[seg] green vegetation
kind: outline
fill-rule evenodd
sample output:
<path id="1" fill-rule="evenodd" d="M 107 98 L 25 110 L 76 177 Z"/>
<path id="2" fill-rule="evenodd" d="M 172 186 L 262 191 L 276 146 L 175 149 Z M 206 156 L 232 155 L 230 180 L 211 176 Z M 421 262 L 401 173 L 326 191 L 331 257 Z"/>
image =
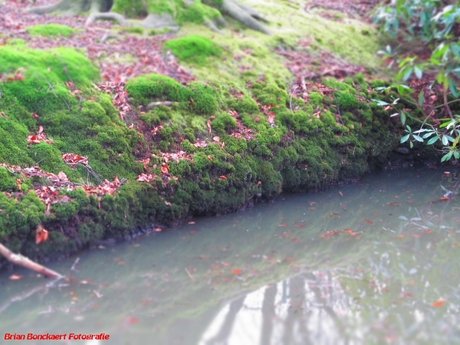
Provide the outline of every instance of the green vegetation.
<path id="1" fill-rule="evenodd" d="M 127 84 L 126 88 L 129 93 L 134 99 L 136 103 L 147 105 L 153 101 L 164 100 L 176 102 L 180 102 L 183 107 L 193 111 L 198 114 L 212 114 L 217 111 L 218 107 L 219 95 L 215 89 L 200 82 L 192 82 L 188 88 L 184 86 L 173 79 L 162 75 L 154 74 L 150 74 L 130 80 Z"/>
<path id="2" fill-rule="evenodd" d="M 171 14 L 191 34 L 164 42 L 164 50 L 169 50 L 197 76 L 198 81 L 183 83 L 162 75 L 148 74 L 130 80 L 125 84 L 132 110 L 127 125 L 122 121 L 110 95 L 93 87 L 99 80 L 99 72 L 82 53 L 74 49 L 34 50 L 27 48 L 18 40 L 0 48 L 0 133 L 3 145 L 0 149 L 0 163 L 13 164 L 24 168 L 37 165 L 44 171 L 69 178 L 71 182 L 55 182 L 45 177 L 28 177 L 10 166 L 0 167 L 0 208 L 2 212 L 0 242 L 33 258 L 60 256 L 94 245 L 101 239 L 124 237 L 159 226 L 174 224 L 188 216 L 231 212 L 274 197 L 283 191 L 305 191 L 326 188 L 340 181 L 354 178 L 381 164 L 398 144 L 395 127 L 388 123 L 388 113 L 370 102 L 371 89 L 362 75 L 341 82 L 330 78 L 322 82 L 333 91 L 325 92 L 311 87 L 302 100 L 291 93 L 292 76 L 281 56 L 273 52 L 279 47 L 289 50 L 308 34 L 312 44 L 301 49 L 303 53 L 317 54 L 325 48 L 344 57 L 354 51 L 353 62 L 361 62 L 376 47 L 374 30 L 366 25 L 359 25 L 357 30 L 369 30 L 362 42 L 350 43 L 355 32 L 351 24 L 342 30 L 328 29 L 329 21 L 309 20 L 309 16 L 292 12 L 292 21 L 302 29 L 287 32 L 276 20 L 277 6 L 260 5 L 278 31 L 272 37 L 258 32 L 245 35 L 241 25 L 232 21 L 233 29 L 218 35 L 200 25 L 210 19 L 220 19 L 219 1 L 198 1 L 180 11 L 176 5 L 179 1 L 154 1 L 132 4 L 126 1 L 116 1 L 114 9 L 127 14 Z M 35 229 L 40 223 L 49 231 L 51 239 L 37 246 L 34 242 Z M 67 152 L 89 160 L 87 164 L 68 165 L 62 157 Z M 128 33 L 145 33 L 140 28 L 119 29 Z M 35 142 L 29 138 L 40 133 L 46 140 Z M 51 193 L 53 199 L 45 204 L 47 193 Z M 372 68 L 376 64 L 369 59 L 365 63 Z M 154 28 L 155 34 L 169 28 Z"/>
<path id="3" fill-rule="evenodd" d="M 73 28 L 64 25 L 56 24 L 47 24 L 43 25 L 38 25 L 25 29 L 33 36 L 37 36 L 39 35 L 44 36 L 57 37 L 61 36 L 64 37 L 68 37 L 72 36 L 75 31 Z"/>
<path id="4" fill-rule="evenodd" d="M 1 73 L 8 76 L 1 85 L 3 96 L 0 100 L 0 129 L 3 143 L 0 155 L 2 162 L 25 167 L 35 165 L 51 173 L 63 172 L 74 182 L 87 185 L 98 185 L 102 179 L 128 179 L 114 194 L 87 195 L 83 189 L 58 189 L 58 201 L 46 206 L 33 189 L 44 188 L 52 183 L 45 178 L 28 178 L 9 169 L 0 167 L 1 192 L 22 192 L 18 199 L 0 192 L 3 214 L 0 241 L 32 258 L 68 254 L 91 245 L 104 238 L 123 237 L 135 229 L 144 229 L 151 224 L 171 224 L 189 215 L 212 214 L 234 211 L 260 200 L 274 197 L 282 191 L 314 190 L 327 187 L 344 179 L 354 178 L 369 170 L 369 166 L 379 164 L 398 143 L 387 124 L 388 113 L 364 100 L 358 100 L 357 94 L 368 87 L 365 79 L 359 79 L 359 91 L 348 84 L 331 79 L 324 81 L 339 90 L 329 95 L 310 92 L 311 104 L 289 95 L 283 82 L 276 80 L 255 80 L 248 82 L 245 89 L 236 90 L 223 85 L 194 82 L 185 85 L 162 75 L 151 74 L 132 79 L 125 85 L 135 109 L 147 109 L 139 118 L 141 131 L 128 128 L 119 118 L 118 112 L 112 105 L 111 96 L 94 89 L 91 84 L 98 79 L 98 72 L 87 59 L 73 49 L 37 51 L 19 47 L 6 46 L 0 49 Z M 88 158 L 89 167 L 79 164 L 74 170 L 62 160 L 62 153 L 74 153 Z M 32 240 L 37 224 L 43 224 L 50 233 L 50 240 L 38 246 Z M 26 139 L 41 127 L 49 140 L 35 144 L 28 143 Z M 139 183 L 136 178 L 143 172 L 152 175 L 149 181 Z M 168 105 L 147 106 L 153 102 L 173 102 Z M 289 106 L 290 100 L 300 108 L 294 111 Z M 71 92 L 73 88 L 81 90 L 77 96 Z"/>
<path id="5" fill-rule="evenodd" d="M 165 48 L 171 50 L 176 57 L 178 57 L 181 62 L 186 62 L 199 65 L 204 65 L 208 59 L 205 58 L 212 56 L 217 57 L 221 57 L 222 53 L 222 49 L 213 41 L 207 38 L 195 35 L 187 36 L 170 40 L 165 43 Z"/>
<path id="6" fill-rule="evenodd" d="M 460 151 L 458 147 L 460 128 L 460 115 L 454 112 L 459 109 L 452 109 L 451 103 L 457 102 L 460 95 L 457 84 L 460 76 L 460 45 L 456 36 L 460 18 L 460 6 L 458 2 L 445 2 L 433 0 L 404 0 L 388 5 L 381 6 L 376 13 L 375 22 L 380 24 L 381 30 L 400 42 L 404 40 L 406 44 L 398 49 L 392 48 L 392 42 L 380 53 L 390 66 L 397 65 L 399 69 L 398 77 L 399 82 L 387 87 L 383 86 L 377 90 L 387 93 L 395 90 L 400 97 L 394 97 L 389 101 L 377 101 L 380 105 L 388 107 L 394 106 L 400 102 L 408 102 L 419 112 L 423 112 L 425 105 L 434 109 L 423 118 L 419 120 L 408 111 L 396 109 L 403 125 L 406 125 L 406 134 L 401 139 L 401 143 L 409 142 L 411 148 L 417 143 L 425 143 L 429 145 L 438 145 L 444 153 L 441 161 L 447 161 L 451 159 L 460 159 Z M 408 82 L 411 77 L 424 78 L 424 87 L 418 89 L 416 95 L 414 89 L 402 83 Z M 443 95 L 441 102 L 434 103 L 424 96 L 434 89 Z M 441 107 L 445 110 L 443 115 L 437 115 L 434 110 Z M 409 116 L 411 123 L 405 124 Z"/>

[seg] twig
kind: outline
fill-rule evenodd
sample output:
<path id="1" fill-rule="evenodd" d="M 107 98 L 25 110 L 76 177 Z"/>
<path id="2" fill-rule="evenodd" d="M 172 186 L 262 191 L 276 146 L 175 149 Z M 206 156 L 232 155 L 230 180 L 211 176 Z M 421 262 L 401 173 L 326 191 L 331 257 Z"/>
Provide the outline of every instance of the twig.
<path id="1" fill-rule="evenodd" d="M 101 40 L 100 39 L 100 43 L 104 43 L 109 39 L 117 38 L 119 36 L 109 33 L 105 33 Z"/>
<path id="2" fill-rule="evenodd" d="M 78 256 L 77 258 L 73 264 L 71 268 L 71 270 L 77 271 L 78 272 L 78 270 L 76 270 L 75 266 L 77 265 L 80 259 Z"/>
<path id="3" fill-rule="evenodd" d="M 185 270 L 187 274 L 191 280 L 195 281 L 195 279 L 192 274 L 191 274 L 187 268 L 185 268 Z"/>
<path id="4" fill-rule="evenodd" d="M 60 274 L 39 264 L 20 254 L 16 254 L 12 252 L 6 247 L 0 243 L 0 253 L 9 261 L 37 272 L 44 275 L 44 276 L 58 278 L 64 277 Z"/>
<path id="5" fill-rule="evenodd" d="M 157 106 L 162 105 L 167 106 L 171 106 L 175 103 L 171 101 L 160 101 L 158 102 L 153 102 L 148 104 L 146 108 L 147 110 L 151 110 Z"/>
<path id="6" fill-rule="evenodd" d="M 450 101 L 446 103 L 444 103 L 440 105 L 434 107 L 434 109 L 440 108 L 452 103 L 454 103 L 460 101 L 460 99 L 457 99 Z"/>

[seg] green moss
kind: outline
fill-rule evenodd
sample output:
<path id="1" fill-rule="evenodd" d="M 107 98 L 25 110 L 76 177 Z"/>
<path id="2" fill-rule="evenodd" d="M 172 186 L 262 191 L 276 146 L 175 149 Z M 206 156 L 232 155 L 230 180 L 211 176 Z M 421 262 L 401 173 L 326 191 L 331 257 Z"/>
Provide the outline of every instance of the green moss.
<path id="1" fill-rule="evenodd" d="M 43 169 L 50 172 L 55 173 L 59 173 L 59 171 L 63 171 L 71 175 L 71 169 L 65 163 L 62 159 L 61 155 L 61 151 L 59 150 L 53 145 L 46 143 L 39 143 L 41 144 L 32 145 L 29 150 L 29 155 L 32 160 Z"/>
<path id="2" fill-rule="evenodd" d="M 274 82 L 270 83 L 262 83 L 258 82 L 253 84 L 253 93 L 259 102 L 265 105 L 280 105 L 284 106 L 288 101 L 289 97 L 286 91 L 282 89 Z"/>
<path id="3" fill-rule="evenodd" d="M 164 100 L 182 102 L 183 107 L 196 114 L 212 114 L 217 111 L 219 106 L 218 102 L 220 98 L 215 88 L 209 86 L 198 82 L 193 82 L 187 87 L 184 86 L 172 79 L 161 75 L 152 74 L 143 76 L 130 80 L 127 85 L 127 90 L 136 103 L 143 104 L 148 104 L 153 101 L 158 100 Z M 155 118 L 162 119 L 154 112 L 150 115 L 143 117 L 151 122 L 156 121 Z M 163 108 L 155 107 L 161 110 Z"/>
<path id="4" fill-rule="evenodd" d="M 217 115 L 215 120 L 213 121 L 211 125 L 213 130 L 219 135 L 224 134 L 229 131 L 233 129 L 237 128 L 237 123 L 235 118 L 234 118 L 229 114 L 225 112 L 224 112 Z"/>
<path id="5" fill-rule="evenodd" d="M 323 81 L 323 83 L 327 86 L 341 91 L 345 91 L 349 93 L 355 94 L 358 92 L 352 86 L 346 83 L 340 82 L 333 78 L 328 78 Z"/>
<path id="6" fill-rule="evenodd" d="M 199 1 L 195 1 L 190 5 L 185 4 L 184 6 L 179 7 L 179 12 L 177 16 L 177 20 L 180 25 L 186 22 L 192 23 L 201 24 L 207 20 L 211 19 L 211 20 L 222 16 L 219 11 L 211 7 L 207 6 L 203 4 Z"/>
<path id="7" fill-rule="evenodd" d="M 308 96 L 311 104 L 313 108 L 315 108 L 320 105 L 321 105 L 324 97 L 323 96 L 320 92 L 311 92 Z"/>
<path id="8" fill-rule="evenodd" d="M 190 99 L 190 107 L 192 111 L 198 114 L 202 114 L 209 115 L 214 114 L 218 109 L 218 95 L 215 88 L 202 84 L 203 83 L 193 82 L 190 87 L 191 94 Z"/>
<path id="9" fill-rule="evenodd" d="M 357 98 L 353 95 L 347 92 L 335 92 L 334 95 L 336 101 L 341 111 L 356 110 L 360 107 L 360 103 Z"/>
<path id="10" fill-rule="evenodd" d="M 42 25 L 38 25 L 31 27 L 25 28 L 32 36 L 36 36 L 40 35 L 43 36 L 60 37 L 58 36 L 68 37 L 72 36 L 75 31 L 72 27 L 67 26 L 58 24 L 46 24 Z"/>
<path id="11" fill-rule="evenodd" d="M 173 79 L 162 75 L 154 74 L 149 74 L 132 79 L 130 79 L 126 85 L 126 89 L 131 97 L 139 104 L 148 104 L 153 101 L 166 99 L 170 101 L 184 101 L 190 98 L 191 94 L 190 90 L 185 87 Z"/>
<path id="12" fill-rule="evenodd" d="M 120 13 L 128 17 L 134 18 L 143 17 L 147 16 L 149 12 L 148 7 L 146 3 L 142 1 L 133 2 L 128 0 L 115 1 L 112 10 L 114 12 Z M 162 3 L 167 3 L 170 1 L 162 1 Z"/>
<path id="13" fill-rule="evenodd" d="M 122 30 L 122 32 L 130 34 L 137 34 L 142 35 L 144 32 L 144 28 L 142 27 L 124 27 Z"/>
<path id="14" fill-rule="evenodd" d="M 16 183 L 16 179 L 14 175 L 7 170 L 6 168 L 2 167 L 0 167 L 0 191 L 14 191 L 18 190 L 18 187 Z"/>
<path id="15" fill-rule="evenodd" d="M 230 99 L 229 104 L 229 108 L 230 108 L 236 111 L 241 114 L 242 113 L 252 114 L 258 112 L 259 108 L 257 104 L 252 98 L 247 96 L 248 95 L 244 95 L 242 98 L 238 99 L 233 99 L 235 98 Z"/>
<path id="16" fill-rule="evenodd" d="M 202 65 L 206 64 L 207 58 L 211 56 L 219 57 L 222 56 L 222 49 L 214 42 L 208 38 L 196 35 L 192 35 L 170 40 L 165 43 L 165 48 L 171 50 L 176 57 L 178 57 L 181 62 L 186 62 L 199 65 Z"/>
<path id="17" fill-rule="evenodd" d="M 78 99 L 70 93 L 65 84 L 68 80 L 74 83 L 79 87 L 89 87 L 99 78 L 99 72 L 86 57 L 73 48 L 60 48 L 49 50 L 36 50 L 24 48 L 17 48 L 3 45 L 0 49 L 0 73 L 8 75 L 9 72 L 15 80 L 7 83 L 3 86 L 4 96 L 14 98 L 22 105 L 30 111 L 40 115 L 56 111 L 66 107 L 70 109 L 78 105 Z"/>

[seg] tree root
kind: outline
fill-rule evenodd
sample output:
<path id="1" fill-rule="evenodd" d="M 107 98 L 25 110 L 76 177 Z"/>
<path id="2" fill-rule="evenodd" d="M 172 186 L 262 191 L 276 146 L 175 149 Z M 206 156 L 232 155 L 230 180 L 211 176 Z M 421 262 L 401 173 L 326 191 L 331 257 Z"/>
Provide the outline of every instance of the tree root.
<path id="1" fill-rule="evenodd" d="M 62 0 L 59 2 L 54 4 L 42 6 L 34 7 L 27 9 L 27 12 L 38 14 L 45 14 L 55 12 L 61 12 L 67 15 L 76 15 L 82 12 L 89 11 L 91 7 L 91 3 L 87 1 L 77 1 L 73 2 L 72 0 Z"/>
<path id="2" fill-rule="evenodd" d="M 168 29 L 173 32 L 177 32 L 180 28 L 179 24 L 175 20 L 171 14 L 165 13 L 159 14 L 155 13 L 151 13 L 141 22 L 143 27 L 150 29 Z"/>
<path id="3" fill-rule="evenodd" d="M 123 15 L 113 12 L 92 12 L 88 17 L 85 23 L 86 27 L 87 26 L 98 20 L 112 20 L 117 22 L 122 26 L 132 26 L 132 25 L 128 20 L 127 21 Z"/>
<path id="4" fill-rule="evenodd" d="M 58 12 L 69 15 L 77 15 L 82 12 L 91 12 L 85 24 L 88 25 L 98 20 L 112 20 L 117 22 L 122 26 L 130 26 L 134 25 L 122 15 L 114 12 L 110 12 L 113 1 L 109 0 L 62 0 L 55 4 L 29 8 L 27 12 L 38 14 L 44 14 L 54 12 Z M 249 28 L 267 34 L 271 34 L 269 30 L 262 22 L 268 23 L 268 21 L 256 11 L 250 7 L 233 0 L 224 0 L 219 10 L 223 13 L 228 15 Z M 167 29 L 174 32 L 178 31 L 180 27 L 174 17 L 168 13 L 151 13 L 141 22 L 141 26 L 150 29 Z M 209 27 L 213 31 L 220 32 L 219 28 L 226 25 L 225 21 L 221 16 L 212 20 L 206 19 L 203 24 Z"/>
<path id="5" fill-rule="evenodd" d="M 259 31 L 266 34 L 271 35 L 271 33 L 268 28 L 257 20 L 258 19 L 263 21 L 268 22 L 268 21 L 251 8 L 245 5 L 239 3 L 232 0 L 224 0 L 222 5 L 220 9 L 224 13 L 228 15 L 248 27 L 254 30 Z"/>

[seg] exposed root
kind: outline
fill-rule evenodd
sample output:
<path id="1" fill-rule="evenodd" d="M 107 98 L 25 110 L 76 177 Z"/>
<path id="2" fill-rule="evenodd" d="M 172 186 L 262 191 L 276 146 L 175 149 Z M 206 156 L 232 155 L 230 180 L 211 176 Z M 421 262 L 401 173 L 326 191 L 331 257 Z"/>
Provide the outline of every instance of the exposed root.
<path id="1" fill-rule="evenodd" d="M 91 12 L 85 24 L 88 25 L 98 20 L 112 20 L 117 22 L 122 26 L 133 26 L 122 14 L 109 12 L 114 2 L 110 0 L 61 0 L 60 2 L 50 5 L 30 8 L 26 11 L 37 14 L 45 14 L 55 12 L 62 13 L 68 15 L 77 15 L 82 12 Z M 269 22 L 256 11 L 248 6 L 232 0 L 224 0 L 220 10 L 249 28 L 267 34 L 271 34 L 269 29 L 260 22 Z M 141 23 L 142 26 L 149 29 L 167 29 L 174 32 L 179 30 L 180 26 L 171 14 L 167 13 L 150 13 Z M 207 26 L 213 31 L 220 32 L 219 27 L 223 27 L 227 24 L 221 16 L 212 20 L 205 20 L 203 24 Z"/>
<path id="2" fill-rule="evenodd" d="M 132 25 L 128 20 L 127 21 L 123 15 L 113 12 L 92 12 L 88 17 L 85 24 L 87 26 L 98 20 L 112 20 L 117 22 L 122 26 L 132 26 Z"/>
<path id="3" fill-rule="evenodd" d="M 214 22 L 215 21 L 209 20 L 211 19 L 207 19 L 202 23 L 205 25 L 211 30 L 218 33 L 222 34 L 222 31 L 218 28 Z"/>
<path id="4" fill-rule="evenodd" d="M 180 29 L 179 25 L 175 20 L 171 14 L 165 13 L 160 14 L 152 13 L 147 16 L 142 22 L 142 26 L 149 29 L 168 29 L 171 31 L 175 32 Z"/>
<path id="5" fill-rule="evenodd" d="M 82 12 L 89 11 L 91 4 L 85 1 L 78 1 L 74 2 L 67 0 L 62 0 L 59 2 L 54 4 L 42 6 L 34 7 L 27 9 L 26 11 L 31 13 L 40 14 L 45 14 L 55 12 L 60 12 L 67 15 L 76 15 Z"/>
<path id="6" fill-rule="evenodd" d="M 259 31 L 266 34 L 271 35 L 271 33 L 268 28 L 256 19 L 267 21 L 267 20 L 263 18 L 253 9 L 232 0 L 224 0 L 221 7 L 221 11 L 226 14 L 250 28 L 254 30 Z"/>

